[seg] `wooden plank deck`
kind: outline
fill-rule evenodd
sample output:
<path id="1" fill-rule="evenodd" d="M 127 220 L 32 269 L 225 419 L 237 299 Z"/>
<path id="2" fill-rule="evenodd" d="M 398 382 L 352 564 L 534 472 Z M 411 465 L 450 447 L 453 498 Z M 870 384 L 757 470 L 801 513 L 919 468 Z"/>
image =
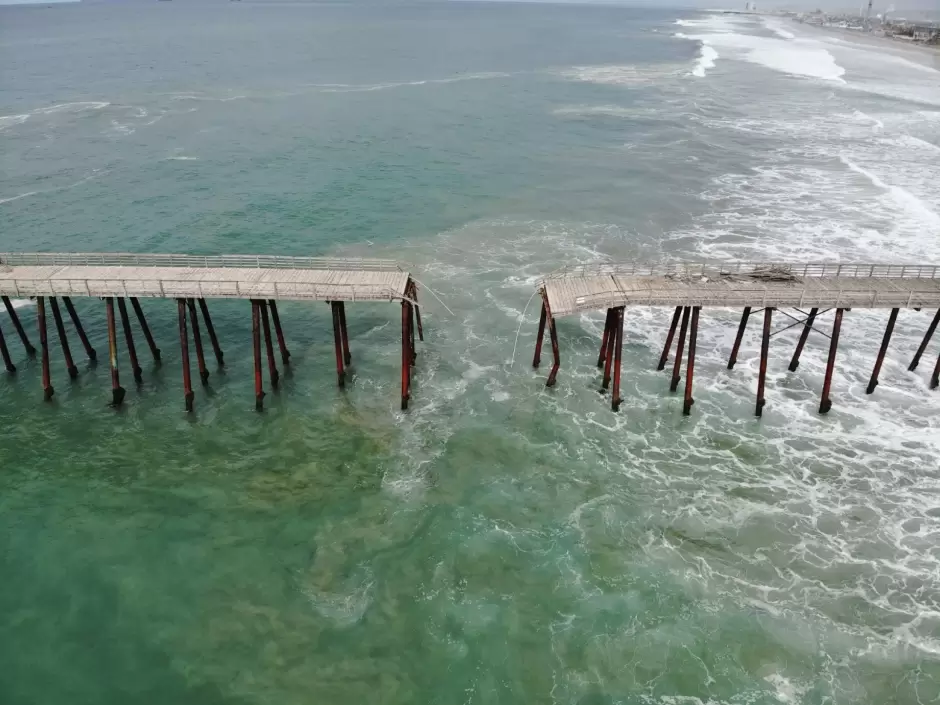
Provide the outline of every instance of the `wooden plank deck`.
<path id="1" fill-rule="evenodd" d="M 658 267 L 632 264 L 571 268 L 559 271 L 540 280 L 538 287 L 547 297 L 552 315 L 557 317 L 617 306 L 786 307 L 881 308 L 940 308 L 940 266 L 928 265 L 746 263 L 717 265 L 692 263 Z"/>
<path id="2" fill-rule="evenodd" d="M 222 298 L 331 301 L 394 301 L 405 297 L 410 274 L 392 261 L 384 260 L 222 255 L 216 256 L 63 253 L 0 253 L 0 294 L 15 297 L 48 296 L 70 296 L 160 298 Z"/>

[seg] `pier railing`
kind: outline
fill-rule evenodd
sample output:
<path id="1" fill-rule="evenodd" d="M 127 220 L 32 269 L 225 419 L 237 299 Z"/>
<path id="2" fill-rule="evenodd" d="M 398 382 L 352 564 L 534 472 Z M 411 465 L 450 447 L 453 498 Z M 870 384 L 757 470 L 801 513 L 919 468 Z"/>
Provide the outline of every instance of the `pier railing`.
<path id="1" fill-rule="evenodd" d="M 662 276 L 682 279 L 698 277 L 716 278 L 737 276 L 779 278 L 789 277 L 798 278 L 810 277 L 825 278 L 904 278 L 935 279 L 940 278 L 940 265 L 913 265 L 857 263 L 802 263 L 798 264 L 782 262 L 736 262 L 732 263 L 678 263 L 674 264 L 616 263 L 566 266 L 545 276 L 542 281 L 561 278 L 609 276 Z"/>
<path id="2" fill-rule="evenodd" d="M 380 271 L 405 271 L 398 263 L 392 260 L 351 258 L 332 258 L 268 255 L 203 255 L 111 253 L 0 253 L 0 265 L 17 266 L 101 266 L 142 267 L 298 269 Z"/>

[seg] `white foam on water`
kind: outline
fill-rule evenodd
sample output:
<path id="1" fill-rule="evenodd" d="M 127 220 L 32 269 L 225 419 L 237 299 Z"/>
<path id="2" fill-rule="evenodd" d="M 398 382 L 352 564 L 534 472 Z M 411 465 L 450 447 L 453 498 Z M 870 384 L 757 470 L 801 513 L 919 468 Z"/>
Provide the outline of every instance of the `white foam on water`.
<path id="1" fill-rule="evenodd" d="M 676 76 L 680 74 L 680 70 L 672 65 L 658 66 L 612 65 L 598 65 L 594 66 L 575 66 L 561 70 L 554 73 L 566 79 L 587 82 L 602 85 L 608 85 L 628 87 L 643 86 L 655 83 L 665 78 Z"/>
<path id="2" fill-rule="evenodd" d="M 58 187 L 40 190 L 25 192 L 12 197 L 0 199 L 0 204 L 12 202 L 32 196 L 69 190 L 77 187 L 107 173 L 108 170 L 95 169 L 88 175 L 73 183 Z"/>
<path id="3" fill-rule="evenodd" d="M 23 308 L 30 307 L 35 305 L 35 301 L 28 299 L 10 299 L 11 303 L 14 309 L 18 309 Z M 0 309 L 0 313 L 6 316 L 6 311 L 5 307 Z"/>
<path id="4" fill-rule="evenodd" d="M 14 115 L 0 116 L 0 131 L 2 131 L 25 122 L 30 118 L 30 114 L 22 114 L 18 115 Z"/>
<path id="5" fill-rule="evenodd" d="M 940 215 L 929 208 L 926 204 L 904 188 L 888 184 L 871 171 L 863 168 L 843 155 L 839 159 L 851 170 L 865 177 L 877 188 L 885 190 L 900 208 L 935 234 L 940 235 Z"/>
<path id="6" fill-rule="evenodd" d="M 109 106 L 111 102 L 99 101 L 80 101 L 57 104 L 33 110 L 30 114 L 39 115 L 47 115 L 61 113 L 77 113 L 97 110 L 101 110 Z"/>
<path id="7" fill-rule="evenodd" d="M 718 51 L 706 44 L 702 44 L 700 56 L 697 61 L 696 65 L 690 73 L 697 77 L 705 77 L 707 70 L 715 67 L 715 62 L 719 57 Z"/>

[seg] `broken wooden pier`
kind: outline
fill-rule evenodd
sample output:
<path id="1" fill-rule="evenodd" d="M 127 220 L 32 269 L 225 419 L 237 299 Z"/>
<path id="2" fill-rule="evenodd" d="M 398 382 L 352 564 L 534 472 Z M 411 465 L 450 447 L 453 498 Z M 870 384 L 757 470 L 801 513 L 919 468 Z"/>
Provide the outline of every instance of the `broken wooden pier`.
<path id="1" fill-rule="evenodd" d="M 46 311 L 48 300 L 70 378 L 78 376 L 57 299 L 61 298 L 90 361 L 98 357 L 71 302 L 73 297 L 96 297 L 104 300 L 112 384 L 111 404 L 119 406 L 126 396 L 119 374 L 115 305 L 116 301 L 134 381 L 141 382 L 142 373 L 125 300 L 130 302 L 155 364 L 162 358 L 139 303 L 140 298 L 176 299 L 179 325 L 185 410 L 192 411 L 194 395 L 190 367 L 190 327 L 201 385 L 209 380 L 199 320 L 200 313 L 218 367 L 224 366 L 224 356 L 207 306 L 208 299 L 244 299 L 251 303 L 255 404 L 262 411 L 264 395 L 261 352 L 262 329 L 270 385 L 277 389 L 279 376 L 271 330 L 272 322 L 282 365 L 287 368 L 290 359 L 276 303 L 284 300 L 325 302 L 331 306 L 338 386 L 345 386 L 346 372 L 352 361 L 347 330 L 345 304 L 357 302 L 401 302 L 402 315 L 401 409 L 407 408 L 411 390 L 412 368 L 416 360 L 415 333 L 423 340 L 416 281 L 399 265 L 389 260 L 271 256 L 86 253 L 0 253 L 0 295 L 27 356 L 36 353 L 9 297 L 36 299 L 38 334 L 42 364 L 43 397 L 48 401 L 54 395 L 50 371 Z M 16 368 L 1 329 L 0 348 L 7 371 L 15 374 Z"/>
<path id="2" fill-rule="evenodd" d="M 765 383 L 771 337 L 795 326 L 804 326 L 788 367 L 796 371 L 805 342 L 819 315 L 834 311 L 830 342 L 819 413 L 827 413 L 832 405 L 830 397 L 843 314 L 855 308 L 891 310 L 867 389 L 869 395 L 874 391 L 900 309 L 938 309 L 908 369 L 916 369 L 940 321 L 940 265 L 748 263 L 712 264 L 692 263 L 668 265 L 611 264 L 565 268 L 549 275 L 537 282 L 542 306 L 533 364 L 538 369 L 546 326 L 551 340 L 553 364 L 545 385 L 554 386 L 561 363 L 555 318 L 606 309 L 607 315 L 597 366 L 604 369 L 600 389 L 605 393 L 613 379 L 611 406 L 615 412 L 621 405 L 620 375 L 625 309 L 640 306 L 664 307 L 674 309 L 657 369 L 664 370 L 676 339 L 669 390 L 678 391 L 684 349 L 688 338 L 683 414 L 689 415 L 694 400 L 692 394 L 699 316 L 703 308 L 741 307 L 743 311 L 727 367 L 733 369 L 749 317 L 763 312 L 761 347 L 755 414 L 760 417 L 765 404 Z M 793 321 L 782 330 L 772 331 L 775 311 Z M 931 390 L 940 386 L 940 353 L 929 382 Z"/>

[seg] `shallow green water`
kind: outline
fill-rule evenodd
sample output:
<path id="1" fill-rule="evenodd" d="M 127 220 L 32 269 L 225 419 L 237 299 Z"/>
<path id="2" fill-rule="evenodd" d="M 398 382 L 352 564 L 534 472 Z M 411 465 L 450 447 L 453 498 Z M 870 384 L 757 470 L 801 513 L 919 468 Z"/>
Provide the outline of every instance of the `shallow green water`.
<path id="1" fill-rule="evenodd" d="M 254 414 L 248 303 L 210 302 L 227 363 L 197 395 L 194 415 L 183 414 L 175 306 L 163 301 L 142 302 L 165 359 L 154 369 L 139 339 L 145 382 L 136 390 L 122 356 L 127 404 L 111 411 L 107 366 L 87 366 L 71 385 L 54 344 L 54 402 L 42 405 L 38 365 L 21 354 L 6 316 L 0 322 L 20 370 L 0 383 L 0 697 L 3 703 L 333 703 L 926 704 L 940 699 L 940 528 L 937 396 L 926 389 L 928 370 L 904 371 L 931 313 L 902 315 L 876 398 L 863 393 L 884 315 L 856 310 L 847 316 L 832 415 L 815 415 L 826 341 L 811 339 L 798 374 L 785 373 L 795 331 L 775 338 L 765 419 L 752 419 L 757 331 L 750 331 L 735 372 L 723 369 L 737 316 L 729 311 L 702 316 L 694 414 L 686 419 L 655 367 L 670 311 L 631 310 L 624 337 L 624 407 L 614 416 L 596 390 L 601 314 L 561 320 L 563 372 L 550 392 L 528 366 L 537 315 L 530 299 L 536 277 L 566 263 L 732 256 L 920 260 L 936 250 L 934 164 L 929 151 L 938 108 L 922 74 L 827 47 L 846 72 L 844 85 L 773 69 L 727 51 L 703 79 L 691 75 L 701 47 L 672 35 L 681 12 L 556 6 L 436 4 L 394 6 L 178 2 L 0 9 L 4 71 L 0 249 L 359 255 L 400 258 L 444 299 L 453 316 L 424 291 L 426 341 L 420 348 L 411 410 L 398 412 L 400 333 L 395 305 L 348 307 L 354 376 L 344 392 L 336 389 L 328 308 L 286 301 L 280 308 L 293 364 L 261 415 Z M 103 303 L 75 301 L 99 355 L 105 350 Z M 752 41 L 785 41 L 757 22 L 733 30 Z M 882 83 L 925 92 L 905 101 L 878 91 Z M 34 308 L 18 309 L 33 332 Z"/>

